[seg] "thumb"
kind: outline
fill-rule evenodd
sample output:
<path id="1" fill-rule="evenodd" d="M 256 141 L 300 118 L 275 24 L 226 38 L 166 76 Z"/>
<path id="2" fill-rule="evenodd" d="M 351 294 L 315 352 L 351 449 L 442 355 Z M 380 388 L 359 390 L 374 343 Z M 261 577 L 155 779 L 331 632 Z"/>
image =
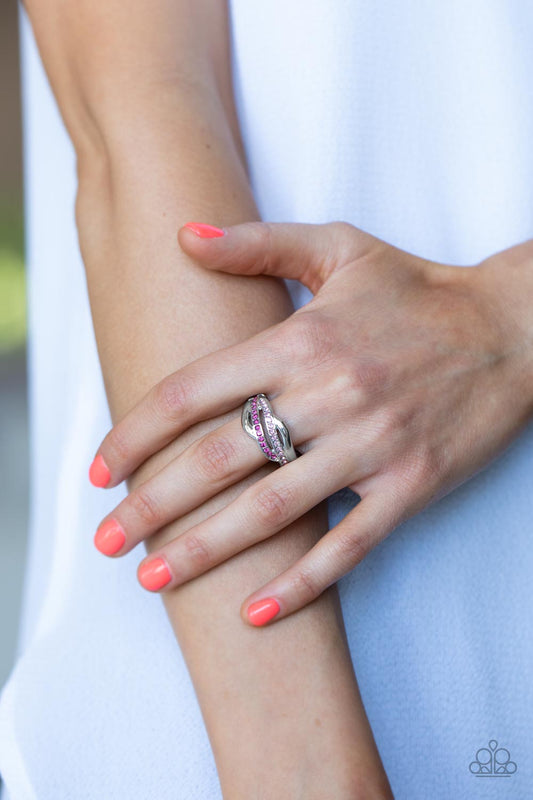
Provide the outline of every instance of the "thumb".
<path id="1" fill-rule="evenodd" d="M 350 246 L 353 252 L 353 234 L 359 231 L 347 222 L 334 222 L 318 224 L 298 223 L 275 223 L 254 221 L 219 228 L 201 223 L 189 222 L 178 230 L 178 239 L 181 249 L 205 267 L 243 275 L 266 274 L 300 281 L 316 294 L 334 270 L 346 260 Z"/>

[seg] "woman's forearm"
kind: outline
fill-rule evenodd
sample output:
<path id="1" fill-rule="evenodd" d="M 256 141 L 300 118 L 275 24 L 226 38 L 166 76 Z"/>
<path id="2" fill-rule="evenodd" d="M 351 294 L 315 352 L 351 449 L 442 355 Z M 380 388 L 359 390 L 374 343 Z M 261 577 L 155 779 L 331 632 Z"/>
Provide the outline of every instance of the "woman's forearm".
<path id="1" fill-rule="evenodd" d="M 198 69 L 198 80 L 181 79 L 187 69 L 167 64 L 144 79 L 141 69 L 132 82 L 113 48 L 112 36 L 99 16 L 96 34 L 106 29 L 98 67 L 94 66 L 86 33 L 74 25 L 79 51 L 68 34 L 63 56 L 50 46 L 48 23 L 38 18 L 35 26 L 55 92 L 77 150 L 79 179 L 77 222 L 98 349 L 112 418 L 116 422 L 159 380 L 195 358 L 241 340 L 285 318 L 293 308 L 284 284 L 265 276 L 254 280 L 205 271 L 181 253 L 176 240 L 176 229 L 189 219 L 206 219 L 222 225 L 259 217 L 246 176 L 231 104 L 220 70 Z M 244 597 L 297 559 L 326 531 L 327 519 L 324 503 L 278 535 L 251 548 L 190 583 L 164 595 L 165 606 L 190 671 L 214 751 L 225 798 L 252 800 L 261 782 L 268 797 L 318 797 L 333 792 L 337 799 L 387 796 L 385 778 L 358 693 L 334 586 L 299 614 L 261 631 L 244 625 L 238 611 Z M 153 536 L 147 546 L 150 551 L 230 502 L 244 487 L 276 467 L 268 462 L 261 469 Z M 240 413 L 240 409 L 195 426 L 144 463 L 128 481 L 129 489 L 139 485 L 203 433 Z M 165 21 L 163 41 L 153 32 L 152 53 L 162 57 L 167 37 L 172 42 L 169 18 Z M 166 5 L 153 3 L 146 10 L 150 36 L 156 5 L 162 14 Z M 204 64 L 222 58 L 210 42 Z M 119 13 L 121 4 L 107 3 L 108 14 Z M 133 4 L 136 25 L 140 25 L 139 2 Z M 60 58 L 70 79 L 62 78 Z M 83 2 L 84 15 L 96 24 Z M 178 48 L 183 29 L 173 44 Z"/>
<path id="2" fill-rule="evenodd" d="M 259 779 L 266 786 L 282 754 L 318 746 L 335 763 L 344 756 L 347 770 L 365 774 L 376 769 L 376 755 L 360 702 L 333 589 L 303 612 L 270 629 L 258 630 L 244 626 L 238 611 L 243 597 L 294 562 L 327 530 L 325 507 L 317 508 L 282 533 L 254 547 L 163 598 L 192 676 L 215 753 L 223 785 L 242 787 L 242 793 L 227 797 L 253 797 L 253 787 Z M 112 221 L 104 238 L 91 244 L 84 235 L 84 253 L 100 357 L 113 417 L 117 421 L 155 382 L 196 357 L 238 341 L 275 322 L 291 311 L 283 285 L 260 281 L 234 282 L 201 270 L 180 254 L 175 243 L 175 227 L 188 218 L 207 217 L 223 224 L 258 216 L 249 197 L 234 182 L 233 197 L 226 199 L 229 177 L 213 162 L 205 176 L 186 183 L 178 166 L 169 186 L 155 186 L 148 163 L 146 169 L 129 176 L 127 192 L 119 181 L 112 204 L 102 206 L 101 194 L 80 199 L 80 227 L 88 227 L 101 212 Z M 147 550 L 154 549 L 226 504 L 247 485 L 276 467 L 268 462 L 263 468 L 150 538 Z M 195 426 L 146 462 L 128 482 L 131 489 L 153 474 L 201 434 L 241 412 L 236 411 Z M 248 764 L 251 785 L 232 772 Z M 259 752 L 266 761 L 261 765 L 255 760 Z"/>

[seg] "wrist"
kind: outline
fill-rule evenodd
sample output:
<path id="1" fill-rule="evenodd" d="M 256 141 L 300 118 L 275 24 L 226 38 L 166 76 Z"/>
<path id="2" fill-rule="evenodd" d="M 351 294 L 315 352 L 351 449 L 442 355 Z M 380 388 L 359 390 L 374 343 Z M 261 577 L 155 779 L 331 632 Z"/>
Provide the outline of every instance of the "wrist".
<path id="1" fill-rule="evenodd" d="M 492 315 L 492 324 L 501 344 L 501 354 L 515 362 L 519 375 L 519 383 L 517 387 L 533 414 L 533 239 L 497 253 L 481 262 L 476 267 L 466 270 L 468 279 L 485 302 L 488 313 Z"/>

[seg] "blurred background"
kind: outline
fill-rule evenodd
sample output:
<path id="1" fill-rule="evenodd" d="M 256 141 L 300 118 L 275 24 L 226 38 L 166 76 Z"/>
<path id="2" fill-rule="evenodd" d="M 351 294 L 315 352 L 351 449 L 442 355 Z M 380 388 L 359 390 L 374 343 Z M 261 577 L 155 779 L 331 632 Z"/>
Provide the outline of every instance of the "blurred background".
<path id="1" fill-rule="evenodd" d="M 14 663 L 23 580 L 28 518 L 28 431 L 26 381 L 26 309 L 23 234 L 20 91 L 19 80 L 18 25 L 18 8 L 16 0 L 1 0 L 0 5 L 0 329 L 0 654 L 0 688 L 4 683 Z"/>

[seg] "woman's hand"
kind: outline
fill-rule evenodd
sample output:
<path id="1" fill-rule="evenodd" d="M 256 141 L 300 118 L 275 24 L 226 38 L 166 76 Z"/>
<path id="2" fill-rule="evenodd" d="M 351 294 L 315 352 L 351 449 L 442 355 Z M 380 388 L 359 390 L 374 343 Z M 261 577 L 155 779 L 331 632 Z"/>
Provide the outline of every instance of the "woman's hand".
<path id="1" fill-rule="evenodd" d="M 247 398 L 262 391 L 269 397 L 275 414 L 286 423 L 300 456 L 247 488 L 235 501 L 142 560 L 137 574 L 142 585 L 151 590 L 169 589 L 188 581 L 246 548 L 277 533 L 337 490 L 348 486 L 362 498 L 355 508 L 290 568 L 248 597 L 241 606 L 242 619 L 259 625 L 302 608 L 350 570 L 395 527 L 478 472 L 511 442 L 531 416 L 533 401 L 532 241 L 513 247 L 469 269 L 428 261 L 396 248 L 342 221 L 319 225 L 252 222 L 220 229 L 197 224 L 179 229 L 179 245 L 202 266 L 247 275 L 266 274 L 300 280 L 316 295 L 286 320 L 238 344 L 200 358 L 162 380 L 104 437 L 90 471 L 94 484 L 111 488 L 121 482 L 143 461 L 193 424 L 241 407 Z M 241 429 L 240 415 L 195 441 L 173 461 L 127 496 L 101 524 L 94 541 L 106 555 L 123 555 L 142 540 L 266 463 L 259 446 Z"/>

